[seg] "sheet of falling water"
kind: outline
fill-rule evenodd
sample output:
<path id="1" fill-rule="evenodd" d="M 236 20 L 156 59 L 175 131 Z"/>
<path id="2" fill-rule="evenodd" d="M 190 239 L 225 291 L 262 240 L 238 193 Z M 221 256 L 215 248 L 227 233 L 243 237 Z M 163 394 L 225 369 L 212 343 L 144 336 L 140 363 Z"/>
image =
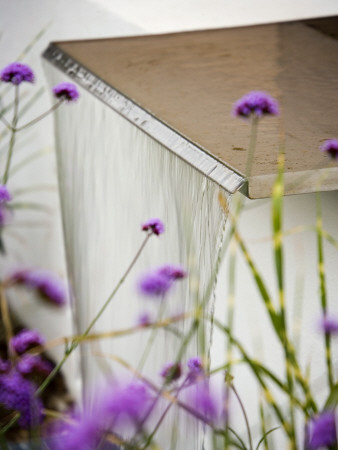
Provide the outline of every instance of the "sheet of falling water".
<path id="1" fill-rule="evenodd" d="M 215 271 L 226 219 L 218 201 L 219 188 L 198 172 L 86 91 L 80 88 L 80 98 L 76 104 L 65 105 L 56 112 L 57 155 L 61 202 L 68 270 L 74 296 L 74 310 L 78 332 L 83 332 L 108 297 L 130 263 L 145 236 L 140 224 L 149 218 L 158 217 L 165 223 L 165 233 L 160 236 L 152 236 L 139 260 L 103 315 L 95 325 L 94 332 L 106 332 L 130 327 L 136 324 L 140 314 L 147 313 L 154 319 L 159 317 L 161 304 L 163 317 L 193 311 L 206 293 L 210 279 Z M 85 396 L 89 406 L 93 400 L 91 392 L 112 377 L 127 377 L 132 375 L 118 363 L 111 360 L 109 355 L 117 355 L 138 370 L 141 356 L 151 334 L 148 329 L 128 336 L 102 340 L 82 345 L 82 373 Z M 188 279 L 179 282 L 163 301 L 141 297 L 136 287 L 139 277 L 147 271 L 166 263 L 182 265 L 189 273 Z M 172 448 L 190 450 L 202 448 L 203 430 L 192 429 L 187 433 L 187 422 L 192 422 L 175 405 L 161 430 L 154 437 L 160 448 L 167 449 L 172 427 L 176 428 L 177 440 Z M 164 363 L 175 360 L 181 342 L 177 335 L 168 331 L 158 330 L 141 373 L 160 386 L 161 380 L 159 373 Z M 189 343 L 183 361 L 195 355 L 208 352 L 211 331 L 208 320 L 203 320 L 204 333 L 197 333 Z M 52 86 L 66 78 L 63 74 L 46 63 L 47 78 Z M 186 333 L 190 329 L 193 319 L 189 317 L 175 324 L 176 333 Z M 204 308 L 204 315 L 208 316 L 213 311 L 213 293 L 211 292 Z M 199 337 L 205 335 L 205 341 Z"/>

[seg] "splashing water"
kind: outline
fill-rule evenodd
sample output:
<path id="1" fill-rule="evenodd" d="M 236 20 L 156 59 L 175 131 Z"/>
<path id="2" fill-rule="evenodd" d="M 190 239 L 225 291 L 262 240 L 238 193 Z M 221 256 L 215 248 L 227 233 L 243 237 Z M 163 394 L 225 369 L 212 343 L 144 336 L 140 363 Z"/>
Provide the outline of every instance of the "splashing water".
<path id="1" fill-rule="evenodd" d="M 86 91 L 81 89 L 81 96 L 77 104 L 66 106 L 56 112 L 57 158 L 62 212 L 68 271 L 74 294 L 74 311 L 78 333 L 83 332 L 105 301 L 131 261 L 145 236 L 140 230 L 140 224 L 150 217 L 160 217 L 166 225 L 165 233 L 159 237 L 152 236 L 131 274 L 96 325 L 93 332 L 104 332 L 132 327 L 141 313 L 147 312 L 156 320 L 159 314 L 159 302 L 140 297 L 135 287 L 140 274 L 165 263 L 180 264 L 188 270 L 188 278 L 178 283 L 165 301 L 163 317 L 194 310 L 208 290 L 209 281 L 217 269 L 217 262 L 223 237 L 226 217 L 218 201 L 219 187 L 150 137 Z M 136 368 L 152 330 L 142 330 L 130 336 L 90 342 L 82 345 L 81 374 L 89 406 L 92 402 L 88 389 L 102 384 L 106 378 L 127 372 L 110 359 L 110 355 L 117 355 Z M 159 329 L 142 372 L 157 384 L 161 383 L 159 372 L 164 363 L 175 360 L 181 340 L 173 333 Z M 177 436 L 172 448 L 194 450 L 201 448 L 202 432 L 190 431 L 188 443 L 184 420 L 179 419 L 176 406 L 170 419 L 173 426 L 177 425 Z M 200 354 L 208 354 L 211 338 L 211 329 L 207 321 L 202 321 L 201 329 L 189 343 L 184 359 Z M 65 76 L 47 64 L 46 70 L 51 86 L 63 80 Z M 194 320 L 189 317 L 175 325 L 176 332 L 186 334 Z M 168 436 L 168 426 L 154 438 L 162 448 L 170 448 L 169 444 L 161 445 Z M 212 291 L 204 308 L 204 315 L 212 314 L 214 297 Z"/>

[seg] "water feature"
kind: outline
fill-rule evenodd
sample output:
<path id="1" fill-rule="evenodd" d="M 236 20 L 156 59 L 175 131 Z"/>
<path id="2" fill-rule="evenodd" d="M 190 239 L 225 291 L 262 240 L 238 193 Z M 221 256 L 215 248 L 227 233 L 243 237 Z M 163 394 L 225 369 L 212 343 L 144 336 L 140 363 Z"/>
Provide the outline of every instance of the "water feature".
<path id="1" fill-rule="evenodd" d="M 95 327 L 94 332 L 103 332 L 134 326 L 140 313 L 147 312 L 155 319 L 160 305 L 154 300 L 141 298 L 136 289 L 136 282 L 139 276 L 147 270 L 166 263 L 181 264 L 189 273 L 188 279 L 179 283 L 166 300 L 164 316 L 191 311 L 207 292 L 209 281 L 217 268 L 219 253 L 224 233 L 226 218 L 218 200 L 219 186 L 96 98 L 85 89 L 81 89 L 78 103 L 61 108 L 55 115 L 59 184 L 68 271 L 74 294 L 74 313 L 78 331 L 83 332 L 105 301 L 129 264 L 144 238 L 139 225 L 150 217 L 159 217 L 164 221 L 166 229 L 164 235 L 152 237 L 132 273 Z M 117 363 L 109 361 L 109 355 L 118 355 L 135 367 L 152 331 L 144 331 L 130 336 L 93 342 L 82 345 L 81 373 L 88 403 L 88 389 L 102 384 L 104 380 L 121 371 Z M 159 330 L 143 371 L 159 383 L 159 372 L 164 363 L 175 359 L 179 344 L 178 337 Z M 210 349 L 211 330 L 207 321 L 203 321 L 205 345 L 197 334 L 189 344 L 185 359 Z M 202 434 L 192 433 L 187 445 L 185 426 L 180 422 L 177 448 L 196 449 Z M 47 64 L 46 71 L 50 84 L 54 85 L 64 79 L 64 75 Z M 185 333 L 190 327 L 193 319 L 188 317 L 177 324 L 178 331 Z M 214 298 L 212 291 L 203 312 L 205 316 L 212 314 Z M 177 420 L 177 410 L 170 420 Z M 228 194 L 222 189 L 225 198 L 229 199 Z"/>

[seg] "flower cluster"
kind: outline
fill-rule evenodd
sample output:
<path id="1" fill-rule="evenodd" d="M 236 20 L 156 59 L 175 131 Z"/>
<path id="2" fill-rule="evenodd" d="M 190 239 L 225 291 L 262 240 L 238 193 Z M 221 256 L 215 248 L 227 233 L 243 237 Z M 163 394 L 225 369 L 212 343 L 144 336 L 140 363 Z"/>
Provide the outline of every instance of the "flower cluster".
<path id="1" fill-rule="evenodd" d="M 240 117 L 248 118 L 252 116 L 259 117 L 270 115 L 279 115 L 279 110 L 277 101 L 268 94 L 264 92 L 260 91 L 251 91 L 238 100 L 234 105 L 233 110 L 233 115 Z"/>
<path id="2" fill-rule="evenodd" d="M 10 282 L 16 284 L 21 284 L 29 288 L 36 290 L 40 295 L 44 299 L 57 306 L 63 306 L 66 302 L 67 295 L 66 292 L 66 288 L 63 282 L 57 277 L 49 271 L 38 269 L 24 269 L 15 271 L 10 277 Z"/>
<path id="3" fill-rule="evenodd" d="M 321 151 L 328 154 L 332 159 L 338 159 L 338 140 L 336 139 L 329 139 L 328 141 L 327 139 L 321 147 Z"/>
<path id="4" fill-rule="evenodd" d="M 60 437 L 53 445 L 53 450 L 64 450 L 95 449 L 100 442 L 103 443 L 107 431 L 112 431 L 120 436 L 123 431 L 129 431 L 134 430 L 134 433 L 142 432 L 142 423 L 153 402 L 152 396 L 145 384 L 137 381 L 128 383 L 112 383 L 105 388 L 104 392 L 99 393 L 95 396 L 96 400 L 91 413 L 86 413 L 69 423 L 63 423 L 61 426 L 62 433 L 59 432 Z"/>
<path id="5" fill-rule="evenodd" d="M 11 83 L 15 85 L 19 85 L 23 82 L 28 82 L 33 83 L 35 78 L 32 69 L 28 65 L 17 62 L 13 62 L 5 67 L 0 73 L 0 79 L 4 82 Z"/>
<path id="6" fill-rule="evenodd" d="M 79 93 L 77 87 L 72 83 L 67 82 L 63 82 L 53 87 L 53 93 L 56 98 L 70 102 L 76 101 L 79 97 Z"/>
<path id="7" fill-rule="evenodd" d="M 333 411 L 328 410 L 321 413 L 321 414 L 311 419 L 307 427 L 307 447 L 311 450 L 318 450 L 325 447 L 329 447 L 337 444 L 337 437 L 336 422 L 335 415 Z"/>
<path id="8" fill-rule="evenodd" d="M 144 275 L 139 281 L 138 285 L 140 293 L 152 297 L 164 297 L 172 287 L 174 282 L 178 280 L 183 279 L 187 274 L 183 268 L 179 266 L 170 265 L 166 265 L 158 268 Z"/>
<path id="9" fill-rule="evenodd" d="M 164 226 L 163 222 L 160 219 L 154 218 L 153 219 L 149 219 L 149 220 L 142 224 L 142 230 L 144 231 L 148 231 L 156 235 L 159 235 L 163 233 L 164 231 Z"/>
<path id="10" fill-rule="evenodd" d="M 36 346 L 44 345 L 46 339 L 36 330 L 27 329 L 23 329 L 17 334 L 11 338 L 10 343 L 11 347 L 13 348 L 16 353 L 20 355 L 24 353 L 28 350 Z"/>
<path id="11" fill-rule="evenodd" d="M 0 403 L 9 411 L 17 411 L 21 414 L 17 423 L 24 428 L 31 428 L 42 422 L 43 414 L 42 410 L 43 406 L 41 401 L 37 398 L 34 395 L 36 388 L 33 383 L 27 380 L 17 371 L 13 370 L 12 372 L 0 374 Z"/>

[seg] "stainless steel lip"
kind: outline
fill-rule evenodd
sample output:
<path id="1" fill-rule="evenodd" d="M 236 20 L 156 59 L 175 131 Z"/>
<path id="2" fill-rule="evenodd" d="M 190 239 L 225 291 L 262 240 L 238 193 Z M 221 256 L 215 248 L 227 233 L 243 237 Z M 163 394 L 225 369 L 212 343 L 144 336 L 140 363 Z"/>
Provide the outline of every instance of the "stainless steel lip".
<path id="1" fill-rule="evenodd" d="M 246 179 L 231 168 L 226 166 L 203 149 L 191 142 L 169 126 L 136 104 L 131 100 L 98 77 L 61 50 L 55 44 L 51 43 L 42 55 L 45 59 L 64 73 L 85 89 L 90 92 L 96 97 L 176 155 L 190 165 L 223 188 L 228 192 L 232 194 L 244 186 Z"/>

